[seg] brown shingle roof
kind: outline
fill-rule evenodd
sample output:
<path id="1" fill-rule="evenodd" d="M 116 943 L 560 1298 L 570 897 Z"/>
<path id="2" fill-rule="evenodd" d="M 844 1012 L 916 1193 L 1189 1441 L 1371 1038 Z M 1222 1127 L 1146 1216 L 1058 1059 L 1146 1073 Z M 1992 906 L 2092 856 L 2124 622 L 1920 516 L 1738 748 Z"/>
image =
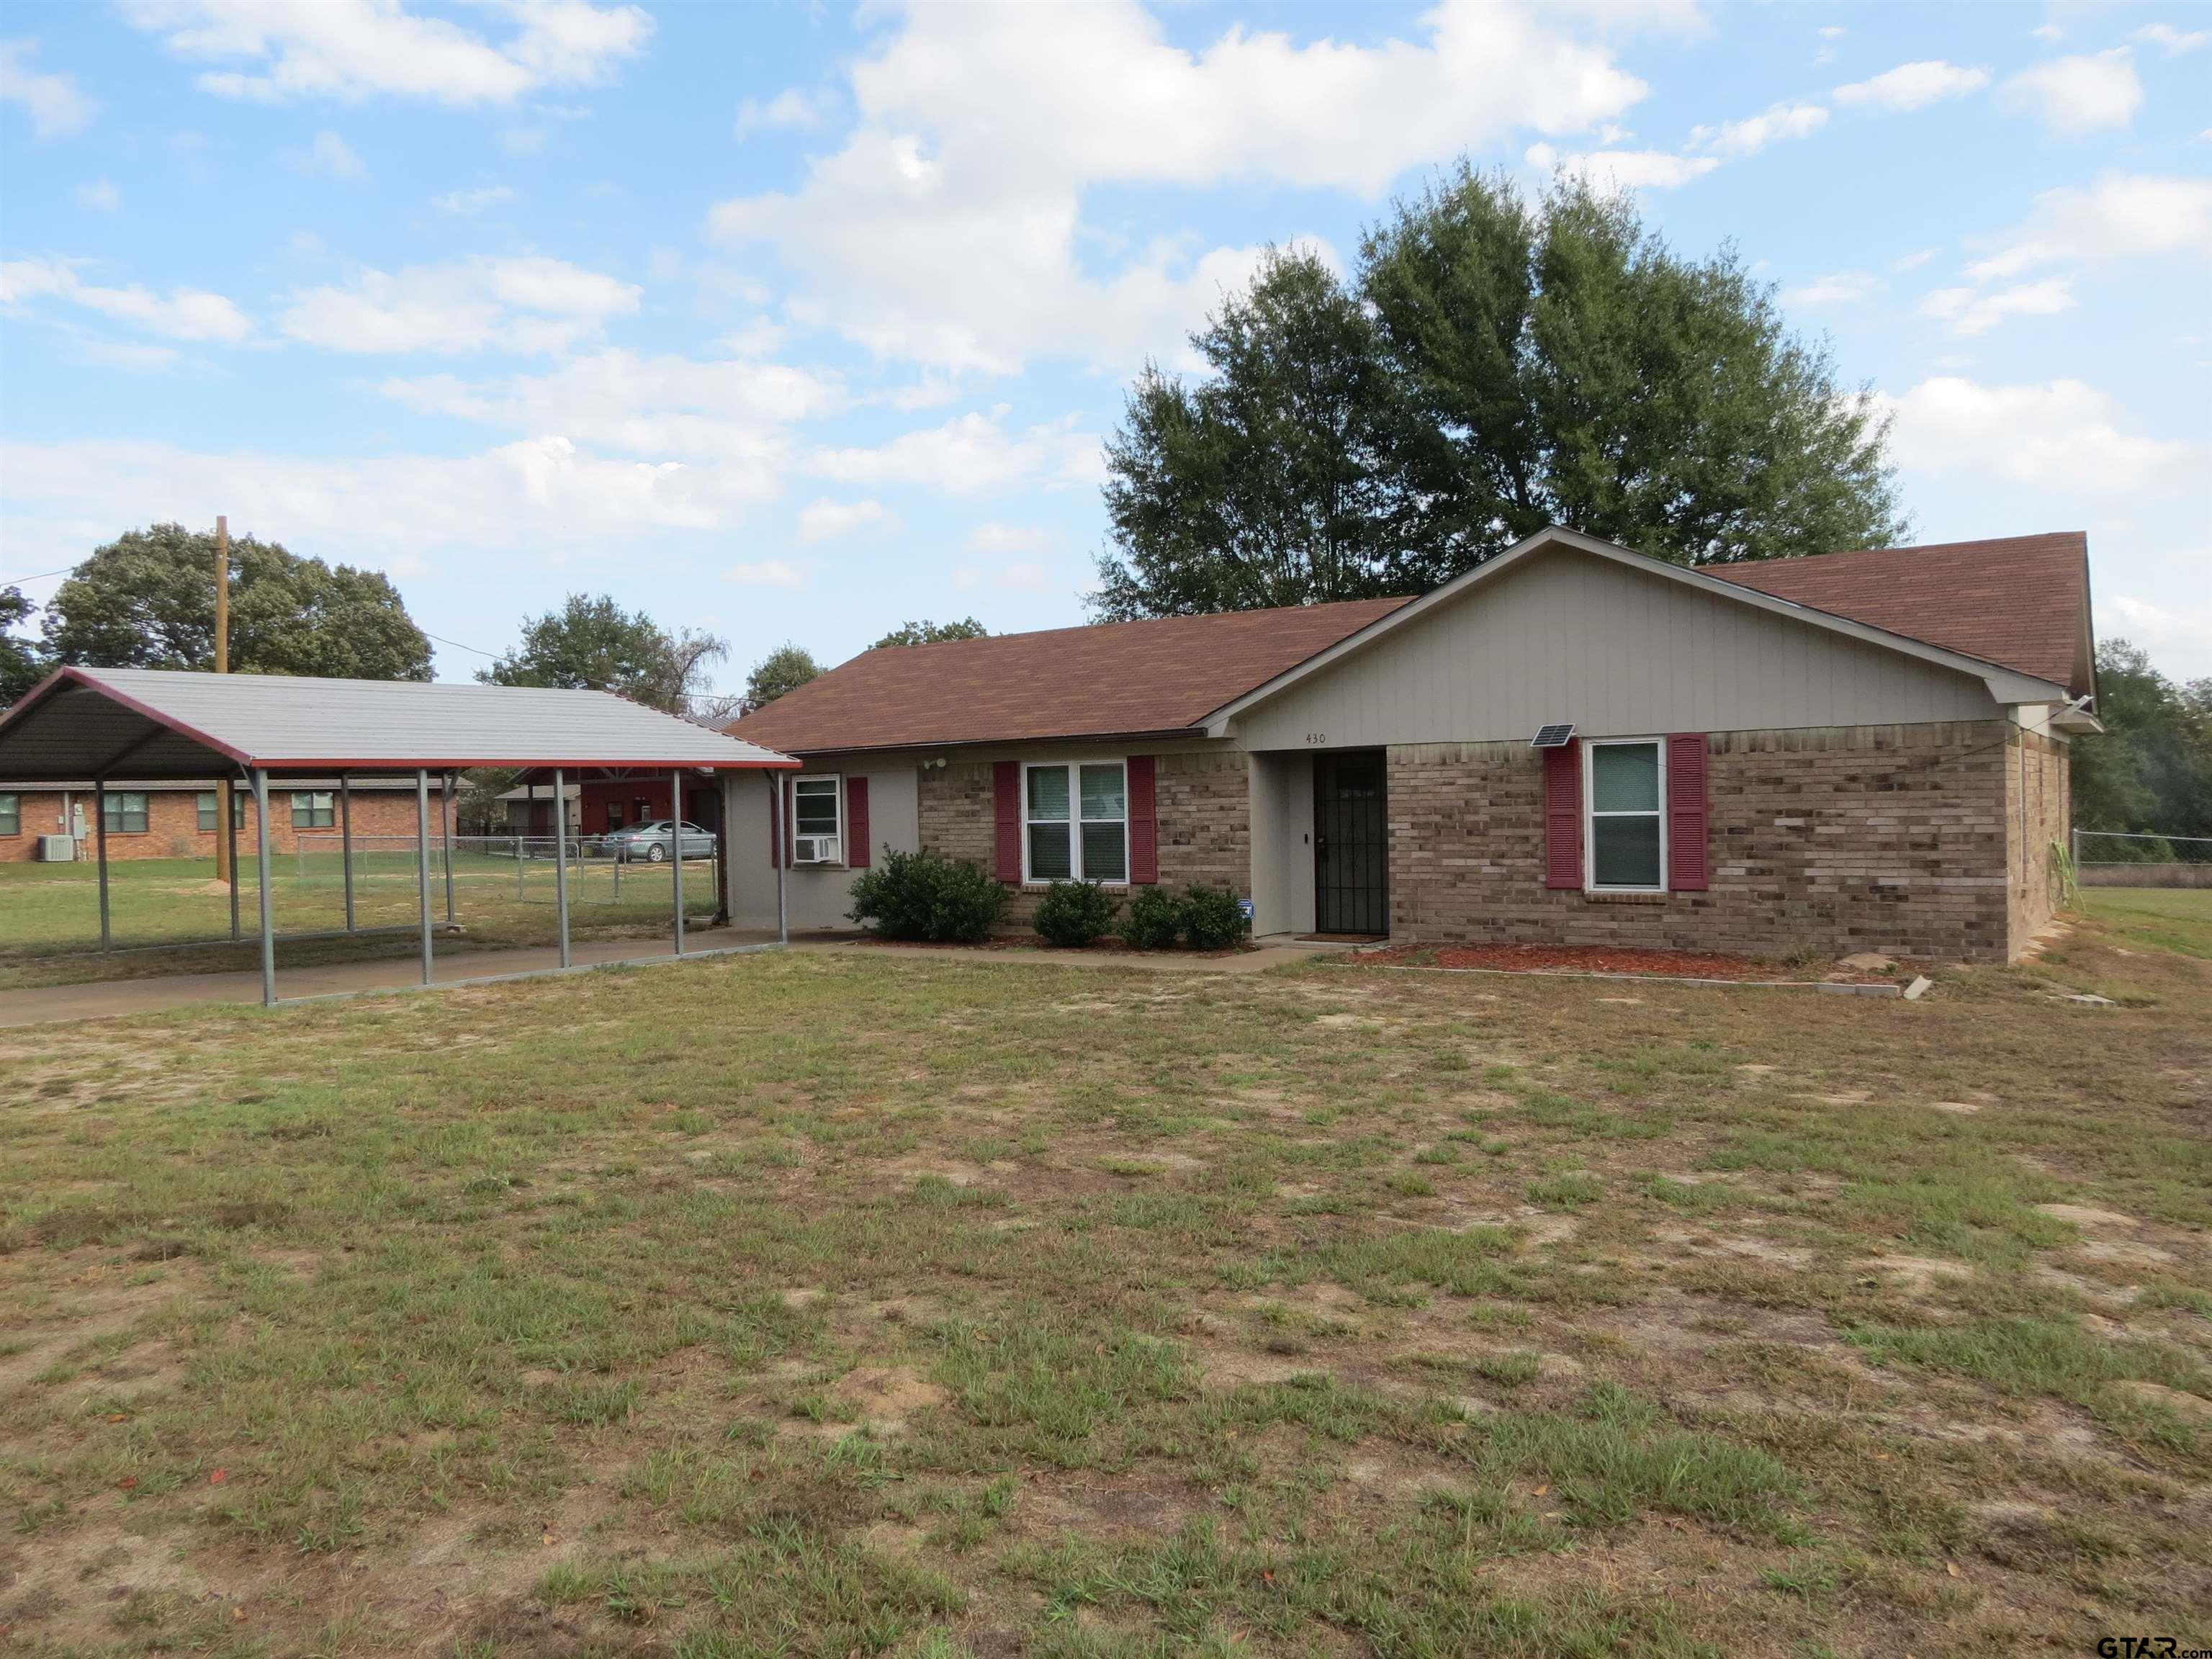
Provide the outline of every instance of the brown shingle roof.
<path id="1" fill-rule="evenodd" d="M 1407 602 L 1393 598 L 1262 611 L 1162 618 L 872 650 L 787 694 L 730 727 L 733 735 L 790 753 L 1160 733 L 1188 730 L 1212 711 Z"/>
<path id="2" fill-rule="evenodd" d="M 2086 535 L 2075 532 L 1849 552 L 1702 568 L 1706 574 L 2063 685 L 2076 696 L 2091 690 Z"/>

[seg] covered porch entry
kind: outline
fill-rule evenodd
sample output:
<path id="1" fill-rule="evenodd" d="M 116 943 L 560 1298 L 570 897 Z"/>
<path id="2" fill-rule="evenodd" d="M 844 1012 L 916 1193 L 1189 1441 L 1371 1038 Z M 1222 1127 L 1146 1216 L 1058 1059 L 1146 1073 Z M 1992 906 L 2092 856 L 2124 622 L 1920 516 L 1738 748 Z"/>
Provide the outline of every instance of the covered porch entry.
<path id="1" fill-rule="evenodd" d="M 1254 933 L 1379 939 L 1389 932 L 1388 764 L 1382 748 L 1333 750 L 1318 746 L 1311 750 L 1255 751 L 1249 756 Z"/>

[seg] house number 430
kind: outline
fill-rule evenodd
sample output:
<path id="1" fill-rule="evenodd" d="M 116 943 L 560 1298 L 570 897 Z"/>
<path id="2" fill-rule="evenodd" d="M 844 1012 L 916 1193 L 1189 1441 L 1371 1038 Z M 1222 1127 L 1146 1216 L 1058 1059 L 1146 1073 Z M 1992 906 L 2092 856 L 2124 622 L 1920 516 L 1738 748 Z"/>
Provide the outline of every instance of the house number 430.
<path id="1" fill-rule="evenodd" d="M 1310 745 L 1325 744 L 1328 740 L 1326 733 L 1310 732 L 1305 734 L 1305 742 Z"/>

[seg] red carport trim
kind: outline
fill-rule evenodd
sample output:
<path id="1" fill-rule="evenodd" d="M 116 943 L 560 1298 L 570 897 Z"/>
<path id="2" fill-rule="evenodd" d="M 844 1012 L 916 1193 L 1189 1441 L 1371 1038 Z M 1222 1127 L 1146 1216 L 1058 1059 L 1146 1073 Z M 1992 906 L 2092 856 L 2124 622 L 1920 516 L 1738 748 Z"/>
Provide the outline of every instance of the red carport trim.
<path id="1" fill-rule="evenodd" d="M 58 669 L 0 718 L 0 730 L 18 720 L 46 700 L 64 683 L 77 683 L 171 731 L 180 733 L 241 765 L 252 765 L 251 758 L 240 750 L 100 681 L 91 672 L 76 665 Z"/>
<path id="2" fill-rule="evenodd" d="M 697 758 L 629 757 L 617 759 L 567 757 L 416 757 L 356 756 L 349 758 L 275 758 L 248 761 L 245 763 L 278 772 L 343 769 L 358 772 L 380 769 L 433 769 L 490 767 L 527 769 L 570 768 L 678 769 L 705 771 L 799 769 L 805 763 L 795 758 L 772 760 L 711 760 Z"/>

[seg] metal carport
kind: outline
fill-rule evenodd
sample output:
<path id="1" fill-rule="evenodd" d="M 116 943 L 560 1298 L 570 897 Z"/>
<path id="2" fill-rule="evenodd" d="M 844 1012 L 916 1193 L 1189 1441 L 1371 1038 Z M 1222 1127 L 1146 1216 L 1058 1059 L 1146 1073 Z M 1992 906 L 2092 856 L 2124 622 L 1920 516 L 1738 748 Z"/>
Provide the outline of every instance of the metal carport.
<path id="1" fill-rule="evenodd" d="M 600 769 L 665 770 L 680 801 L 684 775 L 797 769 L 799 761 L 608 693 L 588 690 L 68 666 L 55 672 L 0 717 L 0 775 L 29 783 L 90 779 L 99 796 L 109 780 L 192 781 L 234 777 L 251 789 L 256 803 L 263 1002 L 276 1001 L 267 796 L 271 778 L 412 776 L 416 787 L 419 908 L 423 984 L 433 983 L 433 926 L 429 860 L 429 778 L 476 767 L 522 768 L 550 774 L 557 794 L 567 772 Z M 683 837 L 672 836 L 673 951 L 684 954 Z M 569 920 L 564 845 L 556 861 L 560 964 L 569 966 Z M 106 811 L 94 811 L 103 937 L 108 912 Z"/>

